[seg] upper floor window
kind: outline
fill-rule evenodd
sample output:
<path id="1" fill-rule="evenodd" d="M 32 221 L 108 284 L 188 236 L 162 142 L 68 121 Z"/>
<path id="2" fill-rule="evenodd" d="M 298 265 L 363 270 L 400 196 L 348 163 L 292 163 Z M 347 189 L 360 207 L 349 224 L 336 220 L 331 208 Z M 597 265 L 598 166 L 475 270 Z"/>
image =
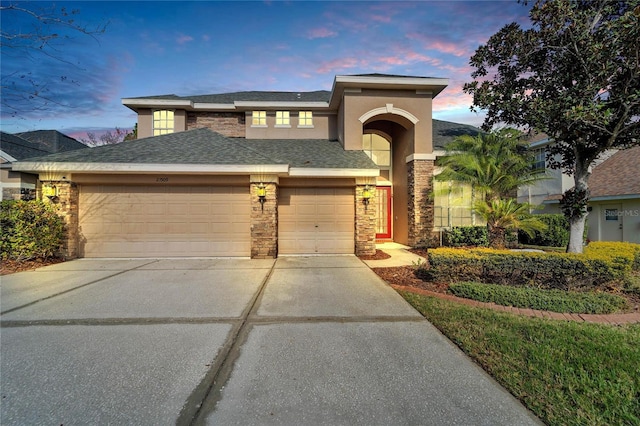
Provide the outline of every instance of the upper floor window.
<path id="1" fill-rule="evenodd" d="M 546 152 L 544 148 L 539 148 L 534 150 L 534 158 L 533 169 L 537 171 L 541 170 L 545 170 L 546 164 Z"/>
<path id="2" fill-rule="evenodd" d="M 252 114 L 252 126 L 265 126 L 267 125 L 266 118 L 266 111 L 253 111 Z"/>
<path id="3" fill-rule="evenodd" d="M 153 136 L 168 134 L 174 132 L 174 111 L 170 110 L 157 110 L 153 112 Z"/>
<path id="4" fill-rule="evenodd" d="M 289 111 L 276 111 L 276 126 L 290 126 L 290 115 Z"/>
<path id="5" fill-rule="evenodd" d="M 391 145 L 389 141 L 383 137 L 377 134 L 363 134 L 363 151 L 373 160 L 376 165 L 383 167 L 391 167 Z"/>
<path id="6" fill-rule="evenodd" d="M 298 126 L 301 127 L 309 127 L 313 126 L 313 115 L 312 111 L 300 111 L 299 114 Z"/>

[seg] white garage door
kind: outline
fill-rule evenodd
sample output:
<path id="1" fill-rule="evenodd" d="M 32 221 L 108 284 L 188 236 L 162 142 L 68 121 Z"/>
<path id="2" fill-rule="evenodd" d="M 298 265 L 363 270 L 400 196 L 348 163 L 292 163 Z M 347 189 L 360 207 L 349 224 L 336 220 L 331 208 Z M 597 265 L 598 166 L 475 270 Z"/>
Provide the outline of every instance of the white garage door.
<path id="1" fill-rule="evenodd" d="M 250 256 L 250 196 L 248 187 L 124 186 L 91 186 L 80 186 L 79 215 L 80 253 L 85 257 L 168 257 L 191 256 Z"/>
<path id="2" fill-rule="evenodd" d="M 354 254 L 354 194 L 352 188 L 281 188 L 278 195 L 278 250 L 280 254 Z"/>

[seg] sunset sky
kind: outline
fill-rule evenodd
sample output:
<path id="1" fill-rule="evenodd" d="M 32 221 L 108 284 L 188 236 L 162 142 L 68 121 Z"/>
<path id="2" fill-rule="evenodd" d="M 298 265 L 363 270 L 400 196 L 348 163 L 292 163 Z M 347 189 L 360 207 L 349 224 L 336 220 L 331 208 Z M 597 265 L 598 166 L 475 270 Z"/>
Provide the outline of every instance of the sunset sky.
<path id="1" fill-rule="evenodd" d="M 299 91 L 330 90 L 335 75 L 377 73 L 448 78 L 449 86 L 434 101 L 434 118 L 475 125 L 480 125 L 484 117 L 469 111 L 471 97 L 462 93 L 462 84 L 471 81 L 469 59 L 476 49 L 503 26 L 514 21 L 527 26 L 529 6 L 510 1 L 423 1 L 401 2 L 341 1 L 195 1 L 191 2 L 157 1 L 55 2 L 55 9 L 78 10 L 72 17 L 77 24 L 92 30 L 106 24 L 105 32 L 94 37 L 56 27 L 55 32 L 61 36 L 43 49 L 20 49 L 3 47 L 1 62 L 3 93 L 2 130 L 10 133 L 42 129 L 54 129 L 75 137 L 85 137 L 87 131 L 101 132 L 106 129 L 131 128 L 136 120 L 135 114 L 120 103 L 122 98 L 165 94 L 192 95 L 254 90 L 269 91 Z M 36 22 L 24 13 L 6 9 L 1 16 L 2 31 L 14 34 L 34 32 Z M 52 101 L 43 106 L 13 99 L 10 89 L 15 87 L 17 93 L 28 94 L 32 87 L 31 81 L 43 86 L 42 93 Z M 2 2 L 3 6 L 13 4 L 44 13 L 52 12 L 53 2 Z"/>

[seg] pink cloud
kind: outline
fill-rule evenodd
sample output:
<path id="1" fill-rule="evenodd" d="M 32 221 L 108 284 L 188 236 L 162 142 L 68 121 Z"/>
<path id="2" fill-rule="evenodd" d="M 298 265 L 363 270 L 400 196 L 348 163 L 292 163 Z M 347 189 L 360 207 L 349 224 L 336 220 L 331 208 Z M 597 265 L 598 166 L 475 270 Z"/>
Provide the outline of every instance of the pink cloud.
<path id="1" fill-rule="evenodd" d="M 310 29 L 307 33 L 307 38 L 312 39 L 324 38 L 333 37 L 337 36 L 339 34 L 334 31 L 324 27 L 320 27 L 322 28 L 318 28 Z"/>
<path id="2" fill-rule="evenodd" d="M 177 43 L 181 45 L 186 44 L 184 43 L 190 42 L 194 40 L 193 37 L 186 35 L 181 34 L 176 40 Z"/>
<path id="3" fill-rule="evenodd" d="M 425 34 L 415 32 L 407 34 L 407 38 L 418 41 L 423 44 L 425 49 L 430 50 L 434 50 L 459 57 L 466 56 L 470 56 L 470 53 L 466 47 L 461 44 L 458 44 L 448 41 L 431 37 Z"/>
<path id="4" fill-rule="evenodd" d="M 356 58 L 348 57 L 350 58 L 341 58 L 326 62 L 322 63 L 317 69 L 317 72 L 322 73 L 334 72 L 337 70 L 354 68 L 360 66 L 366 65 L 366 61 L 356 59 Z"/>

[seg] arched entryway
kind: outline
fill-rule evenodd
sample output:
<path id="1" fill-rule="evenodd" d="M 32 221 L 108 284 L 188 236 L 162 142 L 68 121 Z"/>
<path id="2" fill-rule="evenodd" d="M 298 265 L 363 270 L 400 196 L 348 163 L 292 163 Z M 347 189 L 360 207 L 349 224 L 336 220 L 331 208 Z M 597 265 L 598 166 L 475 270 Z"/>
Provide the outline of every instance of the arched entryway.
<path id="1" fill-rule="evenodd" d="M 410 244 L 410 220 L 409 206 L 410 202 L 409 173 L 407 159 L 414 151 L 415 125 L 413 116 L 404 110 L 402 116 L 395 111 L 391 112 L 387 109 L 379 109 L 378 114 L 373 114 L 374 109 L 360 118 L 367 119 L 363 123 L 362 148 L 381 169 L 376 184 L 376 240 L 381 241 L 394 241 L 404 244 Z"/>

